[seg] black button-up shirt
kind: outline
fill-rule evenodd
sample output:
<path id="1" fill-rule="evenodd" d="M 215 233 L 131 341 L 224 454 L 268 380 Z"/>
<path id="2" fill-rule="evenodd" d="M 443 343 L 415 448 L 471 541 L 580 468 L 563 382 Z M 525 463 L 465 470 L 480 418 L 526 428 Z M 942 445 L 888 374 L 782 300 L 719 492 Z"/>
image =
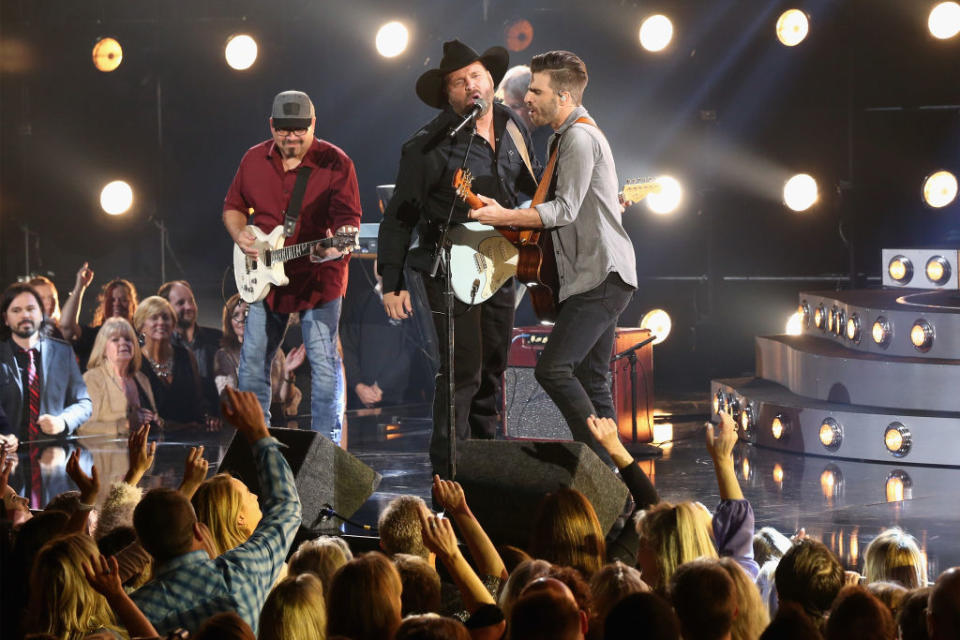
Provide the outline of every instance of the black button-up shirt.
<path id="1" fill-rule="evenodd" d="M 536 184 L 506 128 L 508 120 L 513 119 L 523 136 L 535 171 L 539 178 L 540 167 L 532 148 L 530 137 L 523 123 L 505 105 L 493 103 L 495 150 L 470 127 L 463 129 L 452 141 L 447 133 L 463 119 L 448 107 L 404 144 L 394 193 L 386 209 L 379 233 L 378 270 L 383 277 L 383 292 L 394 292 L 405 288 L 402 274 L 414 226 L 418 226 L 421 246 L 431 253 L 439 239 L 441 224 L 447 219 L 452 201 L 456 201 L 452 217 L 452 222 L 467 222 L 469 208 L 455 193 L 453 178 L 457 170 L 463 166 L 466 153 L 466 167 L 473 174 L 472 192 L 496 199 L 503 207 L 514 208 L 520 202 L 533 196 Z"/>

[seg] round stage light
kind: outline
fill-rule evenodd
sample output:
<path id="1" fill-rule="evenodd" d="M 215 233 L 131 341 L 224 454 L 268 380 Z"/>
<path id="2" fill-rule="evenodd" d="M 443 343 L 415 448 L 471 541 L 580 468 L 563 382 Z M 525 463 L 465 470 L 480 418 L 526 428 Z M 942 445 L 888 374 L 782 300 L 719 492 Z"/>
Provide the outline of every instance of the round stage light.
<path id="1" fill-rule="evenodd" d="M 911 342 L 919 352 L 928 352 L 932 346 L 934 338 L 934 330 L 931 324 L 924 319 L 918 319 L 911 328 L 910 337 Z"/>
<path id="2" fill-rule="evenodd" d="M 660 185 L 660 190 L 649 194 L 645 199 L 648 209 L 655 214 L 663 215 L 673 213 L 679 206 L 682 200 L 683 192 L 681 184 L 675 178 L 665 175 L 656 178 L 656 182 Z"/>
<path id="3" fill-rule="evenodd" d="M 835 318 L 834 330 L 837 336 L 841 337 L 844 335 L 846 320 L 845 312 L 841 309 L 838 309 L 836 313 Z"/>
<path id="4" fill-rule="evenodd" d="M 796 9 L 789 9 L 781 14 L 776 23 L 776 34 L 779 41 L 786 46 L 791 47 L 797 45 L 805 39 L 809 32 L 809 18 L 803 11 Z"/>
<path id="5" fill-rule="evenodd" d="M 229 38 L 224 51 L 226 61 L 229 66 L 236 70 L 245 70 L 251 67 L 257 59 L 258 51 L 258 46 L 256 42 L 250 35 L 244 34 L 234 34 Z"/>
<path id="6" fill-rule="evenodd" d="M 841 494 L 843 479 L 841 470 L 835 464 L 828 464 L 821 474 L 820 479 L 821 488 L 823 497 L 829 502 L 836 498 Z"/>
<path id="7" fill-rule="evenodd" d="M 817 328 L 823 330 L 824 328 L 824 318 L 825 312 L 823 304 L 819 304 L 815 310 L 813 318 L 814 324 Z"/>
<path id="8" fill-rule="evenodd" d="M 798 307 L 797 312 L 801 315 L 803 327 L 810 327 L 811 323 L 811 311 L 810 306 L 806 300 L 802 300 Z"/>
<path id="9" fill-rule="evenodd" d="M 904 285 L 912 279 L 913 271 L 913 267 L 909 258 L 901 255 L 898 255 L 893 257 L 888 265 L 888 273 L 893 280 L 899 284 Z"/>
<path id="10" fill-rule="evenodd" d="M 750 403 L 746 403 L 740 414 L 740 427 L 744 433 L 749 432 L 753 427 L 755 423 L 755 412 L 753 407 Z"/>
<path id="11" fill-rule="evenodd" d="M 879 346 L 885 348 L 889 345 L 892 335 L 891 326 L 886 318 L 880 315 L 874 323 L 872 327 L 871 334 L 873 341 Z"/>
<path id="12" fill-rule="evenodd" d="M 960 4 L 952 1 L 939 3 L 931 9 L 928 19 L 928 28 L 930 32 L 935 38 L 942 39 L 949 39 L 960 33 Z"/>
<path id="13" fill-rule="evenodd" d="M 833 306 L 828 312 L 827 321 L 827 331 L 833 334 L 836 321 L 837 307 Z"/>
<path id="14" fill-rule="evenodd" d="M 819 439 L 822 445 L 829 451 L 835 451 L 840 447 L 842 440 L 842 426 L 834 419 L 829 417 L 824 419 L 820 427 L 819 434 Z"/>
<path id="15" fill-rule="evenodd" d="M 661 309 L 654 309 L 644 315 L 640 323 L 640 328 L 650 330 L 655 338 L 652 344 L 657 345 L 665 341 L 669 335 L 672 327 L 672 322 L 668 313 Z"/>
<path id="16" fill-rule="evenodd" d="M 861 323 L 859 314 L 854 313 L 848 319 L 846 325 L 846 337 L 850 340 L 858 344 L 861 342 Z"/>
<path id="17" fill-rule="evenodd" d="M 771 421 L 771 434 L 775 440 L 781 441 L 786 440 L 789 434 L 789 421 L 784 415 L 778 415 Z"/>
<path id="18" fill-rule="evenodd" d="M 782 467 L 778 462 L 774 466 L 772 474 L 774 482 L 781 488 L 784 478 L 784 471 Z"/>
<path id="19" fill-rule="evenodd" d="M 401 23 L 396 21 L 392 21 L 381 26 L 376 34 L 375 45 L 378 52 L 381 56 L 388 58 L 396 57 L 406 50 L 409 40 L 409 33 L 406 27 Z"/>
<path id="20" fill-rule="evenodd" d="M 818 199 L 818 189 L 816 181 L 813 177 L 808 174 L 797 174 L 785 182 L 783 189 L 783 202 L 787 207 L 796 212 L 801 212 L 805 211 L 814 205 Z"/>
<path id="21" fill-rule="evenodd" d="M 117 180 L 109 183 L 101 189 L 100 202 L 103 211 L 110 215 L 120 215 L 126 213 L 132 205 L 133 201 L 133 191 L 129 184 L 121 180 Z"/>
<path id="22" fill-rule="evenodd" d="M 671 20 L 667 17 L 661 14 L 657 14 L 645 18 L 642 22 L 639 31 L 639 39 L 642 47 L 646 50 L 652 52 L 659 52 L 666 48 L 672 40 L 673 32 L 673 25 Z"/>
<path id="23" fill-rule="evenodd" d="M 925 269 L 926 276 L 931 283 L 939 285 L 943 285 L 950 279 L 951 271 L 949 262 L 941 256 L 934 256 L 927 261 Z"/>
<path id="24" fill-rule="evenodd" d="M 722 390 L 718 390 L 716 394 L 713 399 L 713 414 L 719 414 L 720 411 L 726 411 L 727 407 L 726 396 Z"/>
<path id="25" fill-rule="evenodd" d="M 785 327 L 785 333 L 788 335 L 801 335 L 803 331 L 804 321 L 804 315 L 802 311 L 797 311 L 790 316 Z"/>
<path id="26" fill-rule="evenodd" d="M 898 469 L 891 472 L 888 476 L 885 483 L 885 497 L 887 502 L 898 502 L 907 499 L 912 499 L 912 480 L 908 474 Z"/>
<path id="27" fill-rule="evenodd" d="M 909 430 L 902 424 L 898 422 L 893 422 L 887 426 L 884 435 L 884 443 L 889 452 L 898 457 L 905 457 L 909 452 L 912 445 L 912 438 Z"/>
<path id="28" fill-rule="evenodd" d="M 92 50 L 92 58 L 94 66 L 101 72 L 111 72 L 117 69 L 120 65 L 122 61 L 122 48 L 119 42 L 115 39 L 111 37 L 105 37 L 97 40 Z"/>
<path id="29" fill-rule="evenodd" d="M 942 170 L 934 173 L 926 177 L 923 183 L 922 192 L 923 201 L 929 206 L 933 208 L 942 208 L 952 203 L 956 198 L 958 191 L 958 182 L 956 177 L 950 171 Z"/>

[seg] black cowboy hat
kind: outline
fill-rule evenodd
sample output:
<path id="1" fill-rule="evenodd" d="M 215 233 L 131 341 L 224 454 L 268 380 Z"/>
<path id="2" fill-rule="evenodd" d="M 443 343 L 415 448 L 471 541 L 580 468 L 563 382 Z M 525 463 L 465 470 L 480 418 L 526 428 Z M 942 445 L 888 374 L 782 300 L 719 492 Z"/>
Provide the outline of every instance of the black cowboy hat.
<path id="1" fill-rule="evenodd" d="M 443 43 L 443 56 L 438 68 L 428 70 L 419 77 L 416 84 L 416 93 L 424 103 L 435 108 L 442 108 L 448 103 L 443 88 L 444 77 L 449 73 L 467 66 L 479 60 L 491 74 L 495 87 L 506 73 L 509 63 L 509 54 L 505 48 L 498 46 L 490 47 L 482 55 L 458 40 L 453 40 Z"/>

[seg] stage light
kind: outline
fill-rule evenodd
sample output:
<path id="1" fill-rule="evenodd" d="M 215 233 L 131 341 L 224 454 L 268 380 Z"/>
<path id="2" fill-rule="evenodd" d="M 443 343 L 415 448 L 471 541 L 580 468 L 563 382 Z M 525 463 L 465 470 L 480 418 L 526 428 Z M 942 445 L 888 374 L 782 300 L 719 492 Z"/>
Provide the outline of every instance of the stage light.
<path id="1" fill-rule="evenodd" d="M 788 335 L 801 335 L 804 323 L 804 315 L 802 311 L 797 311 L 790 316 L 785 327 L 785 333 Z"/>
<path id="2" fill-rule="evenodd" d="M 827 321 L 827 331 L 833 334 L 836 319 L 837 307 L 833 306 L 828 312 Z"/>
<path id="3" fill-rule="evenodd" d="M 655 179 L 660 186 L 659 192 L 651 192 L 645 199 L 648 209 L 656 214 L 663 215 L 673 213 L 679 206 L 682 200 L 683 192 L 681 184 L 673 177 L 664 175 L 660 176 Z"/>
<path id="4" fill-rule="evenodd" d="M 753 406 L 746 402 L 740 414 L 740 426 L 744 434 L 752 429 L 755 423 L 755 412 Z"/>
<path id="5" fill-rule="evenodd" d="M 932 284 L 942 285 L 948 281 L 951 275 L 951 271 L 949 262 L 941 256 L 933 256 L 927 261 L 925 269 L 926 276 Z"/>
<path id="6" fill-rule="evenodd" d="M 952 203 L 956 198 L 958 191 L 958 181 L 954 174 L 945 170 L 940 170 L 926 177 L 923 183 L 922 192 L 923 201 L 929 206 L 933 208 L 942 208 Z"/>
<path id="7" fill-rule="evenodd" d="M 858 344 L 861 342 L 861 322 L 858 314 L 853 313 L 847 321 L 846 326 L 846 337 L 850 340 Z"/>
<path id="8" fill-rule="evenodd" d="M 534 30 L 532 25 L 527 19 L 517 19 L 507 25 L 504 30 L 505 36 L 505 42 L 509 50 L 515 52 L 519 52 L 528 48 L 532 41 L 534 34 Z"/>
<path id="9" fill-rule="evenodd" d="M 910 337 L 911 342 L 918 351 L 925 352 L 929 351 L 932 346 L 934 338 L 934 330 L 931 324 L 924 319 L 918 319 L 911 328 Z"/>
<path id="10" fill-rule="evenodd" d="M 781 441 L 786 439 L 789 434 L 789 422 L 786 416 L 778 415 L 771 421 L 771 434 L 775 440 Z"/>
<path id="11" fill-rule="evenodd" d="M 879 346 L 885 348 L 889 345 L 892 334 L 890 325 L 886 318 L 881 315 L 873 324 L 871 333 L 873 341 Z"/>
<path id="12" fill-rule="evenodd" d="M 671 20 L 663 15 L 658 14 L 647 17 L 642 21 L 639 32 L 639 39 L 642 47 L 648 51 L 655 52 L 661 51 L 667 47 L 672 40 L 673 30 L 673 26 Z"/>
<path id="13" fill-rule="evenodd" d="M 819 439 L 822 445 L 829 451 L 835 451 L 840 447 L 842 440 L 842 426 L 834 419 L 829 417 L 824 419 L 820 427 L 819 434 Z"/>
<path id="14" fill-rule="evenodd" d="M 778 462 L 774 466 L 772 474 L 774 482 L 776 483 L 779 488 L 782 488 L 784 477 L 784 471 L 782 467 Z"/>
<path id="15" fill-rule="evenodd" d="M 898 422 L 893 422 L 887 426 L 884 435 L 884 442 L 887 449 L 896 457 L 904 457 L 910 451 L 912 444 L 912 438 L 909 430 L 902 424 Z"/>
<path id="16" fill-rule="evenodd" d="M 669 335 L 672 327 L 672 322 L 668 313 L 661 309 L 654 309 L 643 316 L 640 323 L 640 329 L 649 329 L 655 338 L 652 344 L 657 345 L 665 341 Z"/>
<path id="17" fill-rule="evenodd" d="M 810 327 L 811 321 L 811 313 L 810 306 L 806 300 L 802 300 L 798 307 L 797 313 L 801 314 L 802 327 Z"/>
<path id="18" fill-rule="evenodd" d="M 101 72 L 111 72 L 117 69 L 120 65 L 122 61 L 122 48 L 119 42 L 110 36 L 98 39 L 92 50 L 92 58 L 94 66 Z"/>
<path id="19" fill-rule="evenodd" d="M 805 211 L 811 207 L 817 202 L 818 196 L 818 189 L 816 181 L 813 177 L 808 174 L 797 174 L 785 182 L 783 189 L 783 202 L 787 207 L 796 212 L 801 212 Z"/>
<path id="20" fill-rule="evenodd" d="M 887 502 L 897 502 L 912 499 L 912 480 L 908 474 L 898 469 L 891 472 L 888 476 L 885 483 L 885 496 Z"/>
<path id="21" fill-rule="evenodd" d="M 786 46 L 791 47 L 797 45 L 805 39 L 809 32 L 809 18 L 803 11 L 796 9 L 789 9 L 781 14 L 776 23 L 776 34 L 779 41 Z"/>
<path id="22" fill-rule="evenodd" d="M 905 284 L 912 279 L 913 271 L 913 267 L 911 261 L 907 257 L 900 255 L 896 255 L 890 262 L 888 266 L 888 273 L 893 280 L 900 284 Z"/>
<path id="23" fill-rule="evenodd" d="M 234 34 L 229 38 L 224 51 L 226 61 L 229 66 L 236 70 L 245 70 L 251 67 L 257 59 L 258 51 L 258 46 L 256 42 L 250 35 L 244 34 Z"/>
<path id="24" fill-rule="evenodd" d="M 126 213 L 132 205 L 133 201 L 133 191 L 129 184 L 121 180 L 117 180 L 109 183 L 101 189 L 100 202 L 103 211 L 110 215 L 120 215 Z"/>
<path id="25" fill-rule="evenodd" d="M 396 57 L 406 50 L 409 40 L 409 34 L 407 29 L 401 22 L 393 21 L 381 26 L 376 34 L 375 45 L 378 52 L 381 56 L 389 58 Z"/>
<path id="26" fill-rule="evenodd" d="M 824 316 L 825 312 L 823 304 L 819 304 L 815 310 L 813 318 L 815 327 L 822 330 L 824 329 Z"/>
<path id="27" fill-rule="evenodd" d="M 741 464 L 741 474 L 744 481 L 750 480 L 752 475 L 752 469 L 748 458 L 744 457 Z"/>
<path id="28" fill-rule="evenodd" d="M 841 309 L 836 310 L 834 329 L 836 335 L 842 337 L 844 333 L 845 327 L 845 319 L 846 321 L 845 312 Z"/>
<path id="29" fill-rule="evenodd" d="M 821 474 L 820 479 L 821 488 L 823 497 L 830 503 L 841 494 L 843 480 L 842 473 L 836 465 L 830 464 L 825 468 Z"/>
<path id="30" fill-rule="evenodd" d="M 960 4 L 952 1 L 938 3 L 930 12 L 928 20 L 928 27 L 930 32 L 935 38 L 942 39 L 949 39 L 960 33 Z"/>

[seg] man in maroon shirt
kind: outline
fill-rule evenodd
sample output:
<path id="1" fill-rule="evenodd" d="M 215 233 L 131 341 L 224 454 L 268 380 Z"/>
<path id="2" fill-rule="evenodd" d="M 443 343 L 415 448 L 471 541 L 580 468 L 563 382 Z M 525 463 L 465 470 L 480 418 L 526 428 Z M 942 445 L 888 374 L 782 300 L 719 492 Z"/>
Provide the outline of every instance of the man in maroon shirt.
<path id="1" fill-rule="evenodd" d="M 308 166 L 309 172 L 296 225 L 286 245 L 327 237 L 337 233 L 355 233 L 361 214 L 357 180 L 352 160 L 339 148 L 314 136 L 315 109 L 307 94 L 297 91 L 286 91 L 275 96 L 270 123 L 272 138 L 247 150 L 227 194 L 223 211 L 224 225 L 237 245 L 252 257 L 254 237 L 246 228 L 249 213 L 253 214 L 249 223 L 268 233 L 284 221 L 298 175 Z M 239 369 L 239 388 L 255 392 L 269 421 L 271 363 L 285 331 L 289 314 L 299 313 L 311 371 L 311 426 L 339 443 L 344 385 L 337 345 L 337 333 L 342 298 L 347 286 L 347 258 L 335 249 L 316 248 L 310 259 L 291 260 L 283 265 L 290 284 L 272 289 L 266 299 L 250 306 L 246 322 Z"/>

